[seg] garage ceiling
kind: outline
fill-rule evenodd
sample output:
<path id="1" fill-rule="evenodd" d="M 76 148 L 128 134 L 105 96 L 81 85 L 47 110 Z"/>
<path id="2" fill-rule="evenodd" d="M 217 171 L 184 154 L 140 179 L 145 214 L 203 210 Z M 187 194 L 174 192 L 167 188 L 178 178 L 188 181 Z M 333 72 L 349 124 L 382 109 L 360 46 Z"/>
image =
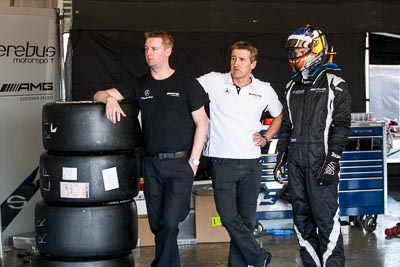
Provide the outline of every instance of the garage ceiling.
<path id="1" fill-rule="evenodd" d="M 392 0 L 375 0 L 371 1 L 351 0 L 328 0 L 322 1 L 306 0 L 291 0 L 285 1 L 271 0 L 267 1 L 249 0 L 166 0 L 162 1 L 152 0 L 80 0 L 73 2 L 73 28 L 91 30 L 134 30 L 167 29 L 174 32 L 180 31 L 185 32 L 252 32 L 275 33 L 287 33 L 293 31 L 296 27 L 308 23 L 332 33 L 367 32 L 400 32 L 400 1 Z"/>

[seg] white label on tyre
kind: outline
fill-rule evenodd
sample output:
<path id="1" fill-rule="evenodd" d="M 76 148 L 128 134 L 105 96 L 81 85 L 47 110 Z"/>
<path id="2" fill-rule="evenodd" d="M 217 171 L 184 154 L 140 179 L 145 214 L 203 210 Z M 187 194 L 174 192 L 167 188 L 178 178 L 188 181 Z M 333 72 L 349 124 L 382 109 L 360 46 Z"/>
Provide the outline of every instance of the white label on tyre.
<path id="1" fill-rule="evenodd" d="M 63 167 L 62 170 L 62 180 L 67 180 L 76 181 L 77 179 L 77 168 L 65 167 Z"/>
<path id="2" fill-rule="evenodd" d="M 119 188 L 119 185 L 117 171 L 116 167 L 111 168 L 102 170 L 103 179 L 105 190 L 106 191 L 107 191 Z"/>
<path id="3" fill-rule="evenodd" d="M 60 194 L 61 198 L 89 198 L 89 183 L 78 183 L 64 182 L 60 182 Z"/>

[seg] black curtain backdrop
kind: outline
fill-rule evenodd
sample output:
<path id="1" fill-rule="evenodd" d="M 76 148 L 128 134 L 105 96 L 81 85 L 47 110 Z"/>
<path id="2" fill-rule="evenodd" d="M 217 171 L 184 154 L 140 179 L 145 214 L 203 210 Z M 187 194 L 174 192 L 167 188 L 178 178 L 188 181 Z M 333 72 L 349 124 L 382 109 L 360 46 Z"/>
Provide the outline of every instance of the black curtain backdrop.
<path id="1" fill-rule="evenodd" d="M 369 38 L 370 40 L 369 44 L 370 50 L 370 64 L 383 65 L 400 65 L 400 34 L 398 33 L 393 36 L 389 35 L 384 35 L 371 33 Z"/>
<path id="2" fill-rule="evenodd" d="M 228 71 L 230 45 L 237 40 L 248 40 L 254 42 L 260 50 L 260 58 L 254 74 L 259 78 L 271 83 L 281 97 L 291 73 L 286 60 L 285 42 L 288 35 L 295 29 L 308 23 L 320 29 L 327 35 L 328 41 L 338 53 L 334 60 L 342 70 L 341 75 L 349 84 L 352 96 L 352 112 L 365 112 L 365 32 L 400 32 L 400 0 L 289 0 L 285 1 L 271 0 L 114 0 L 73 0 L 73 19 L 68 69 L 67 92 L 67 100 L 89 100 L 97 90 L 116 86 L 147 71 L 143 53 L 143 31 L 162 29 L 172 32 L 176 40 L 176 44 L 171 60 L 172 66 L 196 77 L 210 71 Z M 372 36 L 370 46 L 371 64 L 398 64 L 399 58 L 398 41 Z"/>
<path id="3" fill-rule="evenodd" d="M 71 34 L 72 60 L 72 84 L 67 96 L 67 100 L 91 100 L 93 95 L 97 90 L 117 87 L 130 79 L 140 76 L 149 71 L 144 58 L 143 48 L 144 40 L 143 31 L 111 31 L 89 30 L 73 30 Z M 172 67 L 185 72 L 195 77 L 211 71 L 229 72 L 230 46 L 235 42 L 241 40 L 247 40 L 255 44 L 259 50 L 259 59 L 254 74 L 259 79 L 270 82 L 278 94 L 282 99 L 285 85 L 290 79 L 291 72 L 287 62 L 287 56 L 285 48 L 286 39 L 288 34 L 276 33 L 250 33 L 242 32 L 238 33 L 228 32 L 172 32 L 175 39 L 175 46 L 170 61 Z M 337 52 L 334 60 L 342 70 L 340 74 L 349 84 L 352 96 L 352 112 L 364 112 L 365 108 L 365 33 L 337 33 L 331 34 L 327 33 L 328 44 Z"/>

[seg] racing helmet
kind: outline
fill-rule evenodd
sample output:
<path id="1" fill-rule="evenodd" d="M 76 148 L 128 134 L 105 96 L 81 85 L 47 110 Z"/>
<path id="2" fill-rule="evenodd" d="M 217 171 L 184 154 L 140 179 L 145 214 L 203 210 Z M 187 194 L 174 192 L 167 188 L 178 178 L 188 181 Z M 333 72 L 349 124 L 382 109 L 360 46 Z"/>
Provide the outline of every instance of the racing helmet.
<path id="1" fill-rule="evenodd" d="M 294 72 L 299 71 L 307 70 L 311 70 L 322 63 L 326 61 L 328 52 L 328 46 L 326 38 L 324 34 L 319 30 L 314 28 L 308 24 L 304 27 L 300 28 L 296 30 L 288 37 L 286 47 L 288 51 L 288 61 Z M 297 57 L 295 52 L 295 48 L 308 48 L 308 51 L 302 55 Z"/>

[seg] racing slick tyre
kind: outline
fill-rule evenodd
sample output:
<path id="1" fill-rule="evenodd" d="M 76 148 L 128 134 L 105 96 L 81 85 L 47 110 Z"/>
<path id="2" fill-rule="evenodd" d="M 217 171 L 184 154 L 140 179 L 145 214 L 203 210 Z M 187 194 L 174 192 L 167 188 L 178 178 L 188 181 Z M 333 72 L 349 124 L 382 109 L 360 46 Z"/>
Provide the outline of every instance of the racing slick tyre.
<path id="1" fill-rule="evenodd" d="M 42 109 L 42 139 L 44 148 L 48 151 L 53 152 L 98 152 L 121 151 L 128 151 L 133 150 L 141 145 L 141 132 L 138 117 L 139 108 L 135 102 L 121 101 L 120 105 L 126 116 L 121 118 L 119 122 L 115 124 L 109 121 L 106 117 L 104 104 L 88 101 L 86 102 L 53 102 L 45 104 Z"/>
<path id="2" fill-rule="evenodd" d="M 39 255 L 31 258 L 32 266 L 35 267 L 135 267 L 134 261 L 134 257 L 131 253 L 130 254 L 118 257 L 110 258 L 99 260 L 90 260 L 84 261 L 80 260 L 72 261 L 66 261 L 62 259 L 55 259 Z"/>
<path id="3" fill-rule="evenodd" d="M 139 188 L 139 160 L 136 153 L 125 153 L 105 155 L 92 155 L 84 154 L 76 155 L 58 154 L 43 152 L 40 158 L 40 191 L 43 199 L 48 203 L 57 204 L 89 206 L 96 204 L 133 199 L 138 194 Z"/>
<path id="4" fill-rule="evenodd" d="M 133 200 L 129 202 L 105 206 L 85 207 L 73 207 L 55 206 L 49 205 L 43 201 L 36 202 L 35 215 L 36 245 L 41 255 L 68 260 L 79 259 L 89 259 L 93 260 L 127 254 L 131 252 L 136 246 L 138 237 L 137 235 L 138 223 L 136 202 Z"/>

